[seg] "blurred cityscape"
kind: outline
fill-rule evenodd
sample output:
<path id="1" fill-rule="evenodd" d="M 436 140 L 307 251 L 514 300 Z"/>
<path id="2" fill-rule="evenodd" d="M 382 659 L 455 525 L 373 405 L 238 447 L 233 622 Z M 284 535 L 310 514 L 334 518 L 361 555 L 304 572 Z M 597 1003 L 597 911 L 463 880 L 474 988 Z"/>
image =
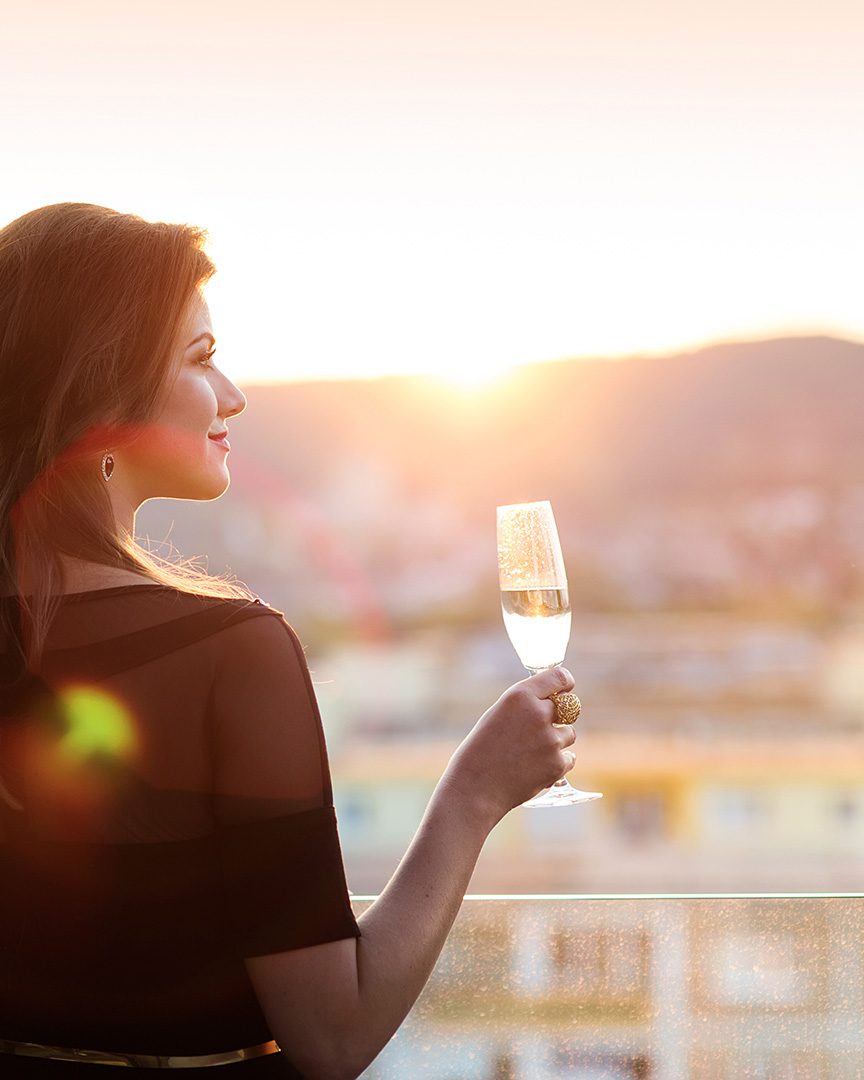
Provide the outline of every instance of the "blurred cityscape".
<path id="1" fill-rule="evenodd" d="M 524 675 L 503 629 L 497 587 L 493 510 L 500 503 L 551 498 L 564 548 L 575 620 L 567 661 L 583 703 L 574 784 L 605 793 L 601 801 L 564 809 L 515 811 L 494 831 L 476 871 L 472 893 L 855 892 L 864 874 L 864 346 L 822 337 L 713 346 L 684 356 L 534 364 L 485 389 L 466 390 L 420 377 L 248 387 L 248 413 L 232 422 L 231 490 L 214 505 L 152 502 L 139 514 L 139 529 L 160 551 L 206 556 L 210 571 L 233 573 L 289 618 L 307 649 L 328 738 L 349 887 L 360 895 L 379 891 L 402 854 L 448 757 L 474 722 L 508 685 Z"/>
<path id="2" fill-rule="evenodd" d="M 860 899 L 758 899 L 474 899 L 465 903 L 435 972 L 413 1012 L 378 1060 L 363 1074 L 364 1080 L 603 1080 L 860 1080 L 864 1046 Z"/>

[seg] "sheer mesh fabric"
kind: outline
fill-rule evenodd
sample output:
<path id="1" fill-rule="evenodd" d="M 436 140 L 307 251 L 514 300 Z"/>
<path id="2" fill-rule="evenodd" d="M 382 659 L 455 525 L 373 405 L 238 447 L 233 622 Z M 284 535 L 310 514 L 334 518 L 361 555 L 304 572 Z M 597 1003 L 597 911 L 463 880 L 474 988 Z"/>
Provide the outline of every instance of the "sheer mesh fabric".
<path id="1" fill-rule="evenodd" d="M 0 806 L 0 1038 L 142 1053 L 210 1053 L 266 1041 L 270 1036 L 245 972 L 243 958 L 357 935 L 344 881 L 322 730 L 301 646 L 278 612 L 256 603 L 194 596 L 159 586 L 141 585 L 68 596 L 58 612 L 39 674 L 56 696 L 0 721 L 0 778 L 12 799 Z M 0 653 L 0 688 L 11 675 L 9 649 Z"/>
<path id="2" fill-rule="evenodd" d="M 130 740 L 119 748 L 128 773 L 120 779 L 103 811 L 83 816 L 68 811 L 78 792 L 39 788 L 32 780 L 27 807 L 32 827 L 42 839 L 103 841 L 116 843 L 187 839 L 209 833 L 215 823 L 230 824 L 321 807 L 331 802 L 324 745 L 299 643 L 278 614 L 263 606 L 182 594 L 155 586 L 131 587 L 69 597 L 59 611 L 40 673 L 57 692 L 90 688 L 106 699 L 103 707 L 118 706 L 129 729 L 105 732 L 106 740 Z M 88 784 L 88 763 L 81 761 L 80 783 Z"/>

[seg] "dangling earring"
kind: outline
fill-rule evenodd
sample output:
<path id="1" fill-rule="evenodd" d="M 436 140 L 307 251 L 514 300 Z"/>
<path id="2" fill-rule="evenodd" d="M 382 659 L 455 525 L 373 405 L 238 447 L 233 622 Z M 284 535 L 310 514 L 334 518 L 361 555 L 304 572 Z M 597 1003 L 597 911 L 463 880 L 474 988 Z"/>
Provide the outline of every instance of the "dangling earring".
<path id="1" fill-rule="evenodd" d="M 102 458 L 101 465 L 101 469 L 104 480 L 108 482 L 113 474 L 114 466 L 114 461 L 113 456 L 110 452 L 106 452 Z"/>

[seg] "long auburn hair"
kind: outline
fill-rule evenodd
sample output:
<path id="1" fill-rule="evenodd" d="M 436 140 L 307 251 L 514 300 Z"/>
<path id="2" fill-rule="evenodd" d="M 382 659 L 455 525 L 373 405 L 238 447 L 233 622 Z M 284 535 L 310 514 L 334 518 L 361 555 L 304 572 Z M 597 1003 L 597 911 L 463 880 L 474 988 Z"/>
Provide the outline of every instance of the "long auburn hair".
<path id="1" fill-rule="evenodd" d="M 3 626 L 3 638 L 21 651 L 24 668 L 38 660 L 60 594 L 65 590 L 63 556 L 131 571 L 156 581 L 219 595 L 248 595 L 238 588 L 189 568 L 166 564 L 117 531 L 100 467 L 101 456 L 158 414 L 168 389 L 173 351 L 190 302 L 215 270 L 204 249 L 206 233 L 189 225 L 156 223 L 88 203 L 60 203 L 29 212 L 0 230 L 0 592 L 18 594 L 22 633 Z"/>

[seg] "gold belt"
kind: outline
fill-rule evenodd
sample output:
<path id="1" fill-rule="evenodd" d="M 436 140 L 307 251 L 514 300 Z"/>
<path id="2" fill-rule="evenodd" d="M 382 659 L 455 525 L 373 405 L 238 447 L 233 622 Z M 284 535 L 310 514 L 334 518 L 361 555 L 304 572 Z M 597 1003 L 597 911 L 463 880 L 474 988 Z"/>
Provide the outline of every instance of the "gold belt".
<path id="1" fill-rule="evenodd" d="M 41 1045 L 34 1043 L 0 1039 L 0 1053 L 12 1054 L 26 1057 L 85 1063 L 144 1068 L 189 1068 L 218 1066 L 256 1058 L 279 1052 L 279 1047 L 274 1040 L 244 1049 L 213 1054 L 185 1056 L 174 1055 L 168 1056 L 90 1050 Z"/>

